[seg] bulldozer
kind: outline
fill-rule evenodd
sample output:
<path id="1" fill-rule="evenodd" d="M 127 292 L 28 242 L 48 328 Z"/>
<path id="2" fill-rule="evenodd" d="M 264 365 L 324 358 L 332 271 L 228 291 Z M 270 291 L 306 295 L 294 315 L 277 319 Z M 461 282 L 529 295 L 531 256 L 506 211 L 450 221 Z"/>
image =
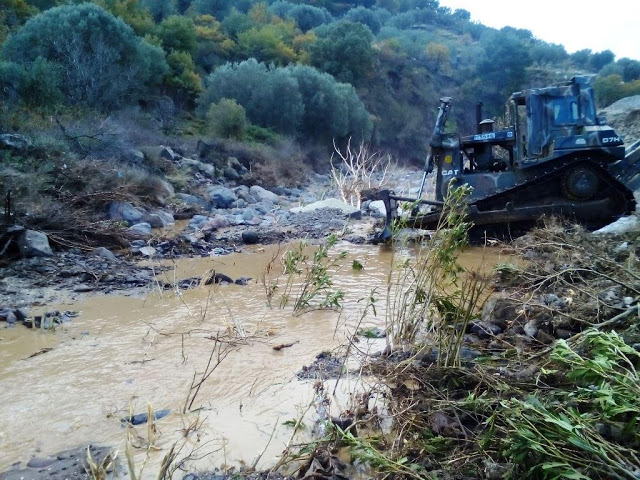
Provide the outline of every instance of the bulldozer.
<path id="1" fill-rule="evenodd" d="M 441 98 L 420 187 L 416 198 L 397 195 L 392 190 L 381 190 L 369 194 L 369 198 L 383 201 L 386 209 L 386 224 L 375 240 L 386 241 L 391 238 L 391 228 L 398 215 L 398 206 L 406 202 L 411 204 L 410 214 L 406 220 L 406 225 L 427 230 L 436 228 L 445 207 L 445 199 L 450 188 L 466 184 L 471 187 L 465 209 L 468 221 L 477 226 L 506 226 L 531 223 L 543 216 L 555 215 L 569 218 L 590 228 L 598 228 L 634 211 L 636 206 L 633 191 L 640 188 L 640 140 L 626 147 L 624 141 L 596 110 L 592 76 L 583 75 L 553 86 L 525 90 L 511 94 L 507 106 L 508 128 L 496 130 L 492 119 L 482 119 L 482 103 L 478 103 L 476 111 L 477 130 L 475 134 L 461 137 L 456 133 L 446 132 L 446 121 L 452 106 L 452 97 Z M 427 179 L 435 171 L 435 198 L 422 199 Z"/>

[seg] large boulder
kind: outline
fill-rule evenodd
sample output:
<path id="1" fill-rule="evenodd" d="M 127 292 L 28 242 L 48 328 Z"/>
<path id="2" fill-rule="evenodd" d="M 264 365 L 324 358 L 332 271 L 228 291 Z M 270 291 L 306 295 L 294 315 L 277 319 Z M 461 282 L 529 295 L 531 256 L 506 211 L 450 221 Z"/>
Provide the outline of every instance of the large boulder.
<path id="1" fill-rule="evenodd" d="M 144 222 L 133 225 L 128 228 L 128 232 L 135 236 L 142 237 L 147 237 L 151 235 L 151 224 Z"/>
<path id="2" fill-rule="evenodd" d="M 50 256 L 53 255 L 48 239 L 47 235 L 42 232 L 31 230 L 25 230 L 18 239 L 18 246 L 22 255 L 26 257 Z"/>
<path id="3" fill-rule="evenodd" d="M 623 137 L 626 145 L 628 145 L 640 139 L 640 95 L 636 95 L 623 98 L 619 100 L 603 110 L 607 118 L 607 123 L 614 127 L 617 133 Z"/>
<path id="4" fill-rule="evenodd" d="M 345 216 L 353 218 L 360 218 L 360 210 L 356 207 L 350 205 L 335 198 L 324 199 L 302 207 L 296 207 L 289 210 L 293 213 L 300 213 L 311 212 L 323 209 L 331 209 L 338 210 Z"/>
<path id="5" fill-rule="evenodd" d="M 123 221 L 130 225 L 136 224 L 142 220 L 144 216 L 144 212 L 141 210 L 136 208 L 130 203 L 116 202 L 112 202 L 109 208 L 109 219 L 117 221 Z"/>
<path id="6" fill-rule="evenodd" d="M 640 223 L 637 216 L 633 215 L 623 217 L 612 223 L 593 232 L 594 235 L 611 234 L 622 234 L 636 231 L 640 231 Z"/>
<path id="7" fill-rule="evenodd" d="M 259 202 L 263 202 L 261 201 L 267 200 L 275 204 L 280 203 L 280 197 L 276 194 L 257 185 L 253 185 L 255 186 L 250 187 L 250 194 Z"/>
<path id="8" fill-rule="evenodd" d="M 230 208 L 234 202 L 238 199 L 234 192 L 228 188 L 220 185 L 210 188 L 207 192 L 209 196 L 213 207 L 218 208 Z"/>
<path id="9" fill-rule="evenodd" d="M 184 158 L 180 161 L 182 165 L 187 167 L 193 172 L 197 172 L 211 178 L 215 178 L 215 169 L 214 165 L 213 165 L 196 160 L 194 159 Z"/>

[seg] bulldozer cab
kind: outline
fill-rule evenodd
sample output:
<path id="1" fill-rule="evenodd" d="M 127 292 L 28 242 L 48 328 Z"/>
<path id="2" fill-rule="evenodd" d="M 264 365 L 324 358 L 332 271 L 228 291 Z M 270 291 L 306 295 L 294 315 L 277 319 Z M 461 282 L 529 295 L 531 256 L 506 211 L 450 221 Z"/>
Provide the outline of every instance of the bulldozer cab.
<path id="1" fill-rule="evenodd" d="M 515 121 L 515 128 L 518 137 L 516 161 L 518 166 L 525 167 L 529 164 L 538 164 L 550 158 L 554 148 L 554 141 L 560 137 L 569 137 L 583 134 L 584 126 L 597 125 L 593 90 L 591 86 L 591 77 L 582 76 L 574 78 L 563 86 L 534 89 L 516 93 L 511 98 L 511 114 Z"/>

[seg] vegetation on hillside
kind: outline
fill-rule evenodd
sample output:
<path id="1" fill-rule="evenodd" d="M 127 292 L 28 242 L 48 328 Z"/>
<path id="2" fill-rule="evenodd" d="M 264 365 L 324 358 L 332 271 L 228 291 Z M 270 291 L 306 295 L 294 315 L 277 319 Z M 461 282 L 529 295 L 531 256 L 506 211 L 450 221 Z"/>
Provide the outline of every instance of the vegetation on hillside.
<path id="1" fill-rule="evenodd" d="M 5 0 L 0 16 L 0 98 L 1 102 L 0 131 L 21 127 L 7 119 L 17 109 L 35 114 L 72 107 L 106 113 L 134 104 L 146 107 L 169 104 L 176 119 L 188 119 L 193 111 L 205 122 L 211 104 L 227 98 L 243 108 L 250 124 L 296 138 L 300 143 L 344 141 L 351 137 L 369 141 L 406 161 L 423 159 L 439 96 L 446 94 L 456 99 L 455 124 L 465 131 L 473 130 L 472 105 L 482 99 L 490 116 L 501 116 L 505 99 L 513 91 L 571 77 L 574 73 L 598 73 L 596 86 L 602 107 L 624 96 L 640 92 L 640 62 L 626 58 L 616 60 L 612 52 L 583 50 L 570 54 L 561 46 L 538 40 L 527 30 L 505 27 L 499 31 L 471 21 L 469 12 L 440 6 L 438 0 L 322 0 L 311 2 L 240 0 L 231 3 L 214 0 L 97 0 L 90 2 L 51 0 Z"/>

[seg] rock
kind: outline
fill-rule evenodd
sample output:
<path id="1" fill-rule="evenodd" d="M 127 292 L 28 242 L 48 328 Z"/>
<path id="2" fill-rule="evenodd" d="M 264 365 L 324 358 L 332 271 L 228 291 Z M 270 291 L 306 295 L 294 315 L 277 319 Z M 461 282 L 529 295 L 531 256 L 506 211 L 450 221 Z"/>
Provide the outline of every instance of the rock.
<path id="1" fill-rule="evenodd" d="M 239 180 L 240 176 L 236 170 L 230 167 L 226 167 L 225 169 L 224 167 L 223 173 L 224 177 L 230 180 L 235 181 Z"/>
<path id="2" fill-rule="evenodd" d="M 159 210 L 153 213 L 161 218 L 165 225 L 165 227 L 171 225 L 175 224 L 175 219 L 172 213 L 163 210 Z"/>
<path id="3" fill-rule="evenodd" d="M 242 185 L 233 189 L 234 194 L 239 198 L 244 200 L 250 203 L 252 202 L 255 203 L 255 199 L 251 196 L 248 186 Z"/>
<path id="4" fill-rule="evenodd" d="M 25 310 L 21 308 L 13 310 L 13 313 L 16 317 L 18 321 L 25 322 L 28 317 L 28 312 Z"/>
<path id="5" fill-rule="evenodd" d="M 90 292 L 95 290 L 95 287 L 90 285 L 84 284 L 78 284 L 80 285 L 76 285 L 73 289 L 73 291 L 79 293 L 83 293 Z"/>
<path id="6" fill-rule="evenodd" d="M 25 230 L 20 236 L 17 243 L 21 253 L 25 257 L 29 258 L 43 256 L 51 256 L 53 253 L 50 247 L 47 235 L 41 232 L 33 230 Z"/>
<path id="7" fill-rule="evenodd" d="M 182 193 L 177 193 L 176 196 L 178 198 L 187 205 L 198 206 L 204 207 L 208 203 L 204 199 L 190 194 Z"/>
<path id="8" fill-rule="evenodd" d="M 131 203 L 111 202 L 109 209 L 109 219 L 117 221 L 125 221 L 129 225 L 133 225 L 140 222 L 144 216 L 144 212 L 136 208 Z"/>
<path id="9" fill-rule="evenodd" d="M 200 228 L 204 231 L 209 231 L 216 230 L 220 228 L 225 228 L 229 226 L 229 221 L 224 215 L 217 214 L 213 217 L 208 219 Z"/>
<path id="10" fill-rule="evenodd" d="M 52 464 L 56 461 L 56 458 L 48 458 L 32 457 L 27 464 L 27 467 L 34 468 L 43 468 L 47 467 Z"/>
<path id="11" fill-rule="evenodd" d="M 93 255 L 113 262 L 113 261 L 117 261 L 117 258 L 111 251 L 104 247 L 96 247 L 92 252 Z"/>
<path id="12" fill-rule="evenodd" d="M 270 213 L 271 209 L 271 207 L 265 203 L 262 202 L 260 203 L 255 204 L 253 208 L 260 214 L 263 215 Z"/>
<path id="13" fill-rule="evenodd" d="M 383 201 L 381 200 L 374 200 L 376 201 L 371 201 L 368 206 L 368 209 L 373 212 L 374 212 L 378 215 L 384 217 L 386 217 L 386 209 Z"/>
<path id="14" fill-rule="evenodd" d="M 138 165 L 143 164 L 145 159 L 144 154 L 142 151 L 135 149 L 129 149 L 122 153 L 121 158 L 123 161 Z"/>
<path id="15" fill-rule="evenodd" d="M 213 165 L 196 160 L 192 159 L 184 158 L 180 161 L 182 165 L 187 167 L 193 172 L 198 172 L 210 178 L 215 178 L 215 169 L 214 165 Z"/>
<path id="16" fill-rule="evenodd" d="M 177 154 L 170 147 L 166 146 L 162 146 L 160 147 L 159 156 L 162 158 L 173 161 L 177 158 Z"/>
<path id="17" fill-rule="evenodd" d="M 153 257 L 156 253 L 156 249 L 150 246 L 146 246 L 139 249 L 140 254 L 147 257 Z"/>
<path id="18" fill-rule="evenodd" d="M 403 228 L 395 233 L 395 241 L 400 244 L 415 243 L 419 243 L 430 239 L 430 235 L 428 231 L 416 228 Z"/>
<path id="19" fill-rule="evenodd" d="M 250 187 L 250 193 L 259 203 L 266 199 L 275 204 L 280 203 L 280 197 L 274 193 L 261 187 L 257 185 L 253 185 L 255 186 Z"/>
<path id="20" fill-rule="evenodd" d="M 133 225 L 127 229 L 127 231 L 134 235 L 139 236 L 150 236 L 151 234 L 151 225 L 148 223 L 143 223 L 140 223 Z"/>
<path id="21" fill-rule="evenodd" d="M 233 279 L 226 275 L 221 273 L 213 272 L 209 277 L 205 279 L 204 284 L 209 285 L 213 283 L 218 284 L 230 284 L 234 283 Z"/>
<path id="22" fill-rule="evenodd" d="M 250 230 L 246 230 L 248 231 L 243 231 L 241 235 L 244 243 L 250 245 L 259 243 L 259 236 L 257 232 Z"/>
<path id="23" fill-rule="evenodd" d="M 535 321 L 529 321 L 523 326 L 524 332 L 528 337 L 535 338 L 537 336 L 539 329 Z"/>
<path id="24" fill-rule="evenodd" d="M 492 323 L 484 321 L 478 321 L 472 323 L 470 327 L 470 331 L 475 334 L 481 339 L 486 339 L 493 336 L 497 335 L 503 331 L 501 327 Z"/>
<path id="25" fill-rule="evenodd" d="M 558 328 L 555 332 L 555 336 L 560 339 L 568 339 L 574 335 L 575 334 L 571 331 L 566 329 Z"/>
<path id="26" fill-rule="evenodd" d="M 252 281 L 252 278 L 250 277 L 238 277 L 240 278 L 236 279 L 234 283 L 237 285 L 244 286 L 246 286 L 251 279 Z"/>
<path id="27" fill-rule="evenodd" d="M 535 337 L 539 342 L 545 345 L 549 345 L 555 341 L 555 338 L 551 335 L 547 333 L 543 330 L 539 329 L 536 336 Z"/>
<path id="28" fill-rule="evenodd" d="M 151 228 L 165 228 L 168 224 L 166 223 L 164 218 L 156 213 L 151 213 L 146 215 L 145 215 L 143 219 L 145 223 L 150 224 Z"/>
<path id="29" fill-rule="evenodd" d="M 289 210 L 293 213 L 311 212 L 322 209 L 337 209 L 345 216 L 353 218 L 360 218 L 360 210 L 337 199 L 333 198 L 330 198 L 325 200 L 319 201 L 303 207 L 296 207 Z"/>
<path id="30" fill-rule="evenodd" d="M 15 324 L 18 320 L 18 319 L 17 315 L 13 312 L 9 311 L 6 315 L 4 319 L 8 324 Z"/>
<path id="31" fill-rule="evenodd" d="M 128 423 L 132 425 L 138 425 L 143 424 L 147 422 L 149 418 L 148 413 L 142 413 L 123 418 L 121 420 L 122 423 Z M 162 410 L 158 410 L 153 413 L 154 420 L 157 420 L 167 416 L 170 412 L 169 408 Z"/>
<path id="32" fill-rule="evenodd" d="M 214 186 L 207 191 L 211 201 L 213 207 L 218 208 L 230 208 L 237 199 L 237 197 L 233 191 L 223 186 Z"/>
<path id="33" fill-rule="evenodd" d="M 25 150 L 31 146 L 31 141 L 26 137 L 22 135 L 16 134 L 0 134 L 0 148 L 9 148 L 17 150 Z"/>
<path id="34" fill-rule="evenodd" d="M 637 216 L 628 216 L 619 218 L 618 220 L 600 229 L 593 232 L 594 235 L 611 234 L 620 234 L 632 232 L 640 230 L 640 223 Z"/>

